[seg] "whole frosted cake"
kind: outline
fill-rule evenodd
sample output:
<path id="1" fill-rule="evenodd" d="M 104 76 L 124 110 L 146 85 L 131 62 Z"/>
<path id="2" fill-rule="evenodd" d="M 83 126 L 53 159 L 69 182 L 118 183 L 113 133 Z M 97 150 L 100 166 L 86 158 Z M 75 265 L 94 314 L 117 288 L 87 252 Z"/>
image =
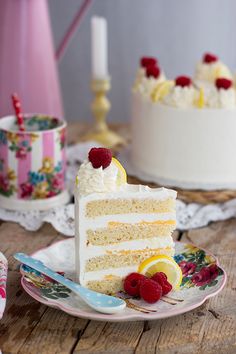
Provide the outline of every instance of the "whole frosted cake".
<path id="1" fill-rule="evenodd" d="M 166 80 L 164 74 L 155 58 L 142 58 L 133 89 L 132 102 L 132 141 L 131 158 L 133 166 L 142 173 L 163 185 L 194 189 L 219 189 L 236 187 L 236 165 L 231 157 L 236 148 L 236 95 L 231 72 L 215 55 L 208 53 L 203 56 L 202 62 L 198 63 L 194 79 L 186 76 L 180 76 L 173 80 Z"/>
<path id="2" fill-rule="evenodd" d="M 152 189 L 143 185 L 131 185 L 126 183 L 126 172 L 117 160 L 112 158 L 110 150 L 99 148 L 94 148 L 89 151 L 88 159 L 80 166 L 77 177 L 75 192 L 75 205 L 76 261 L 76 273 L 80 284 L 94 290 L 104 293 L 115 293 L 123 288 L 124 277 L 133 272 L 137 272 L 140 263 L 155 255 L 174 256 L 174 243 L 171 235 L 176 225 L 175 203 L 176 195 L 175 191 L 163 188 Z"/>

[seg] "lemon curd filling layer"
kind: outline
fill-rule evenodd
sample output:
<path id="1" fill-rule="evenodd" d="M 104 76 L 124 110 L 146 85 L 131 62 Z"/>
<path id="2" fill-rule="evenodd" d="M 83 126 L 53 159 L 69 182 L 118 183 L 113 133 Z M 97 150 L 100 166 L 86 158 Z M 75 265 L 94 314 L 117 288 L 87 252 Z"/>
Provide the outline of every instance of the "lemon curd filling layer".
<path id="1" fill-rule="evenodd" d="M 144 225 L 176 225 L 176 220 L 157 220 L 153 221 L 141 221 L 134 225 Z M 108 227 L 117 227 L 129 225 L 131 224 L 123 222 L 117 222 L 111 221 L 109 222 L 108 223 Z"/>

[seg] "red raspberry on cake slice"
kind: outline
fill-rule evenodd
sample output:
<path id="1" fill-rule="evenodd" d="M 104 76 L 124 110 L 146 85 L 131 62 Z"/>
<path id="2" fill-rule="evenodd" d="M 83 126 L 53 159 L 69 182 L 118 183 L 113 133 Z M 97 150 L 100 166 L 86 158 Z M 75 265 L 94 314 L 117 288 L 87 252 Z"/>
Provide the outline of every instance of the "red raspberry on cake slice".
<path id="1" fill-rule="evenodd" d="M 111 150 L 104 148 L 98 148 L 94 147 L 89 151 L 88 158 L 94 168 L 98 168 L 102 167 L 104 169 L 108 167 L 111 163 L 112 159 L 112 155 Z"/>

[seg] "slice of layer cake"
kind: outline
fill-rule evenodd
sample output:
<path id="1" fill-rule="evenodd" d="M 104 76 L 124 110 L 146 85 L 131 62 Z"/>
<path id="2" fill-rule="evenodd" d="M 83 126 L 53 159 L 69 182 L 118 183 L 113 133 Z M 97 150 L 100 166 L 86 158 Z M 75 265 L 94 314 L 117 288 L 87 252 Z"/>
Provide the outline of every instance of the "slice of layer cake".
<path id="1" fill-rule="evenodd" d="M 76 245 L 76 269 L 78 280 L 82 285 L 103 293 L 114 293 L 123 289 L 122 279 L 128 274 L 137 270 L 140 263 L 151 256 L 162 254 L 173 256 L 174 252 L 174 243 L 171 235 L 176 225 L 175 203 L 176 195 L 175 191 L 163 188 L 152 189 L 142 185 L 131 185 L 126 183 L 126 174 L 122 166 L 111 155 L 109 150 L 101 148 L 93 148 L 89 154 L 89 159 L 82 164 L 78 172 L 75 194 Z"/>

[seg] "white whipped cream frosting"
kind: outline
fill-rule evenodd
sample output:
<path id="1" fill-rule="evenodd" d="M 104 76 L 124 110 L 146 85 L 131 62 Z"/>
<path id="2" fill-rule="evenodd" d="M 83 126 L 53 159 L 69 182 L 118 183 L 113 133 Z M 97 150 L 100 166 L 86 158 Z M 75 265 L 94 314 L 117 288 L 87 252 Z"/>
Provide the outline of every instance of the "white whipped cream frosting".
<path id="1" fill-rule="evenodd" d="M 193 107 L 194 103 L 198 96 L 199 95 L 198 90 L 196 90 L 193 86 L 185 87 L 178 86 L 174 86 L 168 95 L 164 97 L 163 102 L 165 104 L 170 106 L 182 108 L 186 108 Z"/>
<path id="2" fill-rule="evenodd" d="M 194 80 L 194 84 L 189 87 L 174 86 L 166 96 L 153 103 L 157 104 L 160 102 L 166 105 L 178 108 L 194 108 L 198 109 L 205 108 L 228 109 L 236 108 L 236 93 L 235 88 L 227 90 L 215 88 L 215 80 L 220 77 L 231 79 L 233 79 L 232 74 L 228 67 L 224 63 L 219 60 L 215 62 L 209 63 L 199 62 L 196 67 Z M 141 67 L 137 70 L 135 82 L 133 88 L 133 92 L 140 94 L 145 100 L 147 99 L 153 102 L 152 94 L 157 87 L 157 85 L 165 81 L 166 79 L 164 72 L 162 71 L 158 79 L 151 77 L 146 77 L 144 68 Z M 202 88 L 202 93 L 200 93 L 200 88 Z"/>
<path id="3" fill-rule="evenodd" d="M 227 90 L 223 89 L 217 89 L 216 87 L 212 87 L 212 88 L 208 94 L 206 100 L 206 105 L 211 108 L 225 108 L 227 109 L 236 108 L 236 98 L 235 89 L 231 88 Z"/>
<path id="4" fill-rule="evenodd" d="M 223 89 L 217 89 L 212 83 L 206 82 L 197 82 L 198 89 L 193 86 L 185 87 L 175 86 L 170 92 L 163 100 L 163 103 L 167 105 L 180 108 L 184 108 L 197 107 L 196 103 L 199 98 L 200 91 L 198 90 L 202 87 L 204 94 L 204 104 L 205 108 L 219 108 L 229 109 L 236 108 L 236 92 L 234 88 L 231 88 L 227 90 Z"/>
<path id="5" fill-rule="evenodd" d="M 137 72 L 135 81 L 134 86 L 133 88 L 134 92 L 138 92 L 144 96 L 148 98 L 150 98 L 152 92 L 158 84 L 166 80 L 165 74 L 162 71 L 160 74 L 158 78 L 150 77 L 146 77 L 145 73 L 145 69 L 141 68 L 139 68 Z"/>
<path id="6" fill-rule="evenodd" d="M 115 165 L 111 163 L 107 168 L 103 169 L 102 167 L 98 168 L 94 168 L 91 163 L 92 162 L 85 160 L 87 161 L 83 162 L 78 171 L 77 177 L 78 181 L 78 190 L 80 195 L 87 195 L 93 193 L 102 193 L 114 191 L 118 188 L 116 183 L 117 179 L 118 169 Z"/>
<path id="7" fill-rule="evenodd" d="M 199 62 L 197 65 L 195 74 L 195 78 L 196 80 L 200 80 L 214 82 L 216 78 L 223 77 L 227 78 L 232 79 L 232 75 L 230 71 L 227 66 L 220 61 L 215 61 L 217 62 L 209 63 Z"/>

